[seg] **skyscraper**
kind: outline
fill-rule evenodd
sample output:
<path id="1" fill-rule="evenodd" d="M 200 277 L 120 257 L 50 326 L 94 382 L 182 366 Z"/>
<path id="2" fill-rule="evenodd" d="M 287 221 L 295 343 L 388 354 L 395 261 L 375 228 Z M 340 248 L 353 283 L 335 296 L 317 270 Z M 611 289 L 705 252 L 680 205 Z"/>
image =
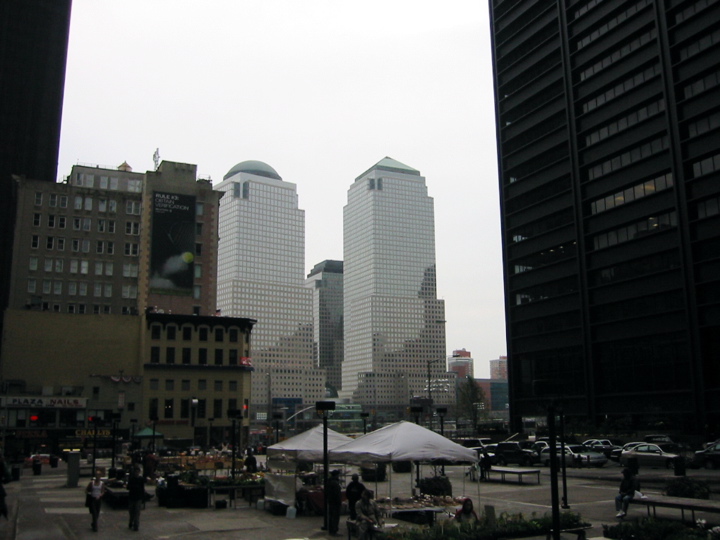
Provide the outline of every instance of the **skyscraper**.
<path id="1" fill-rule="evenodd" d="M 326 370 L 328 391 L 337 391 L 342 388 L 341 371 L 343 355 L 343 261 L 326 260 L 317 264 L 307 276 L 306 285 L 312 292 L 313 302 L 313 321 L 316 363 L 320 368 Z"/>
<path id="2" fill-rule="evenodd" d="M 15 196 L 13 175 L 54 183 L 56 179 L 71 9 L 71 0 L 6 0 L 0 3 L 0 311 L 8 304 L 15 216 Z"/>
<path id="3" fill-rule="evenodd" d="M 720 123 L 720 2 L 647 0 L 510 1 L 490 0 L 502 219 L 511 415 L 516 430 L 522 417 L 545 414 L 549 397 L 562 397 L 565 414 L 594 422 L 619 421 L 634 429 L 662 424 L 666 430 L 718 431 L 720 420 L 720 297 L 718 257 L 720 250 L 720 155 L 717 142 Z"/>
<path id="4" fill-rule="evenodd" d="M 434 391 L 445 370 L 445 327 L 444 300 L 437 300 L 436 289 L 434 211 L 432 198 L 428 196 L 425 181 L 419 171 L 386 157 L 357 178 L 348 190 L 348 202 L 344 209 L 344 283 L 345 351 L 342 372 L 342 396 L 352 398 L 358 402 L 375 406 L 407 404 L 413 396 L 432 396 L 435 402 L 447 403 L 447 385 Z"/>
<path id="5" fill-rule="evenodd" d="M 252 403 L 254 412 L 270 413 L 273 408 L 287 411 L 302 403 L 314 402 L 324 396 L 325 373 L 315 369 L 313 357 L 312 292 L 304 286 L 304 211 L 298 208 L 298 198 L 295 184 L 284 181 L 272 167 L 260 161 L 244 161 L 231 168 L 216 189 L 225 193 L 220 202 L 218 285 L 218 305 L 223 315 L 256 319 L 257 323 L 253 331 L 253 363 L 256 369 L 253 382 Z"/>

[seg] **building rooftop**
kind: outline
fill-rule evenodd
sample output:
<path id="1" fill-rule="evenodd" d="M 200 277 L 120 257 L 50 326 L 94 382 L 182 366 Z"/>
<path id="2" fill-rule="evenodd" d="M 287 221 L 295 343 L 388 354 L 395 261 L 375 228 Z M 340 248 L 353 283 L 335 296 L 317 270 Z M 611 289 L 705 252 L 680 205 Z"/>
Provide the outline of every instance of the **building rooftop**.
<path id="1" fill-rule="evenodd" d="M 275 170 L 275 169 L 263 162 L 254 160 L 249 160 L 238 163 L 233 167 L 224 175 L 223 180 L 224 180 L 238 173 L 244 172 L 247 173 L 278 180 L 283 180 Z"/>

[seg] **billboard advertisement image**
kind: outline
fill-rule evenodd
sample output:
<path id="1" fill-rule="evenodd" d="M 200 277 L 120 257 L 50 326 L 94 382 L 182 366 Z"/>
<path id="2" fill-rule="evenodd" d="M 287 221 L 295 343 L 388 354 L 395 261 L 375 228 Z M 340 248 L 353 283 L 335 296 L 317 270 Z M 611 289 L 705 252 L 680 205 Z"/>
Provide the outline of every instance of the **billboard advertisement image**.
<path id="1" fill-rule="evenodd" d="M 154 192 L 152 203 L 152 227 L 150 261 L 150 291 L 154 293 L 182 295 L 191 295 L 193 290 L 195 249 L 195 196 L 158 192 Z"/>

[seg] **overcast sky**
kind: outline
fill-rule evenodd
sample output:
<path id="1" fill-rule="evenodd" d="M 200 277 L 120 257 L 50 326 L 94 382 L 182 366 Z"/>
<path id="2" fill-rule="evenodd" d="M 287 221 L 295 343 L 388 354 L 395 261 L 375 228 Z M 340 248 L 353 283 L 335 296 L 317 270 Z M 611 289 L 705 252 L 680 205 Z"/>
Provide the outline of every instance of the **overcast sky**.
<path id="1" fill-rule="evenodd" d="M 196 164 L 200 175 L 209 175 L 216 185 L 234 164 L 247 160 L 261 160 L 275 168 L 283 180 L 297 184 L 300 208 L 306 211 L 306 271 L 325 259 L 343 260 L 342 217 L 348 189 L 355 178 L 387 155 L 422 172 L 435 203 L 438 295 L 446 301 L 447 350 L 467 348 L 476 360 L 476 377 L 488 377 L 487 361 L 506 353 L 492 83 L 487 2 L 472 0 L 286 0 L 73 0 L 72 16 L 58 175 L 64 178 L 76 162 L 115 167 L 126 160 L 137 173 L 153 169 L 152 155 L 157 147 L 162 159 Z"/>

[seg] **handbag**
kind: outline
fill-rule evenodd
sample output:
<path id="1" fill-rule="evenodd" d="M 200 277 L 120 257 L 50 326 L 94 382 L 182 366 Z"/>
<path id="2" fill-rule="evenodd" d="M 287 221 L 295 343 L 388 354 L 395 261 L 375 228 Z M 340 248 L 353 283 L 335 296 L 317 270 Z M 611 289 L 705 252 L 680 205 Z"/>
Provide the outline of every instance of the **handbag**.
<path id="1" fill-rule="evenodd" d="M 92 497 L 90 494 L 86 494 L 85 504 L 85 508 L 86 507 L 90 508 L 92 503 Z"/>

